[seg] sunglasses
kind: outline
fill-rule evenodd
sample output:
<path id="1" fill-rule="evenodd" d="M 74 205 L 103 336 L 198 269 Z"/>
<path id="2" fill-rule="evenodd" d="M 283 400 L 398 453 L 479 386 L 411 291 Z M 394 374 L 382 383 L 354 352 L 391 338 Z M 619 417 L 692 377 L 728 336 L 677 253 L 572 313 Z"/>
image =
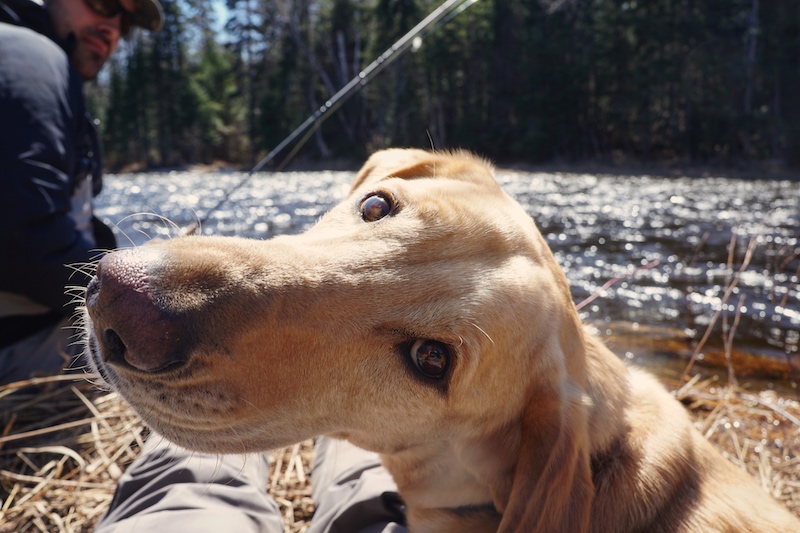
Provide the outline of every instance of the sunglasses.
<path id="1" fill-rule="evenodd" d="M 125 38 L 131 31 L 133 24 L 133 15 L 126 10 L 118 0 L 84 0 L 84 3 L 93 11 L 102 17 L 109 18 L 113 17 L 121 13 L 120 24 L 120 35 Z"/>

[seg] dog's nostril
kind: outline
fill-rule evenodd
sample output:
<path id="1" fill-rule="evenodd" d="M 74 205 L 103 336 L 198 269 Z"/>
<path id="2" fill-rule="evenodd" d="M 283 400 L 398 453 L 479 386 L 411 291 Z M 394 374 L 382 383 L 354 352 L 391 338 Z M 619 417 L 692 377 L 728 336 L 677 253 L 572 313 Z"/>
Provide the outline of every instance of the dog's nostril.
<path id="1" fill-rule="evenodd" d="M 127 349 L 124 343 L 118 334 L 112 329 L 105 329 L 102 335 L 106 350 L 104 352 L 106 355 L 106 360 L 114 360 L 119 361 L 124 360 L 125 354 Z"/>
<path id="2" fill-rule="evenodd" d="M 127 371 L 158 372 L 187 361 L 185 342 L 186 336 L 181 324 L 180 313 L 158 297 L 152 286 L 153 280 L 158 278 L 157 272 L 164 260 L 164 254 L 154 245 L 144 252 L 142 248 L 120 251 L 109 254 L 102 258 L 98 265 L 95 277 L 87 291 L 86 308 L 101 348 L 103 362 Z M 160 293 L 169 293 L 169 287 L 162 287 Z"/>

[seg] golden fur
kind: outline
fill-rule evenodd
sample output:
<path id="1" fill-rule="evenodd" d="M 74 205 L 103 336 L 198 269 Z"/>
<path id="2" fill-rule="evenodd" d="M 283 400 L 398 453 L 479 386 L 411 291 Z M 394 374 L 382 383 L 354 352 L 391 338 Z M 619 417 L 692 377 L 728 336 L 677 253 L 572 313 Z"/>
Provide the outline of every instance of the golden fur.
<path id="1" fill-rule="evenodd" d="M 490 165 L 468 153 L 432 153 L 416 150 L 388 150 L 373 155 L 357 176 L 349 197 L 306 233 L 260 241 L 235 238 L 187 237 L 106 255 L 87 296 L 90 361 L 120 391 L 153 429 L 186 448 L 215 453 L 266 451 L 324 434 L 379 452 L 407 504 L 411 532 L 799 532 L 800 522 L 714 449 L 696 431 L 681 405 L 652 377 L 625 364 L 582 328 L 563 273 L 531 218 L 497 185 Z M 450 365 L 442 378 L 426 378 L 409 360 L 409 345 L 417 339 L 435 339 L 451 349 Z M 390 202 L 392 212 L 366 221 L 362 201 L 376 194 Z"/>

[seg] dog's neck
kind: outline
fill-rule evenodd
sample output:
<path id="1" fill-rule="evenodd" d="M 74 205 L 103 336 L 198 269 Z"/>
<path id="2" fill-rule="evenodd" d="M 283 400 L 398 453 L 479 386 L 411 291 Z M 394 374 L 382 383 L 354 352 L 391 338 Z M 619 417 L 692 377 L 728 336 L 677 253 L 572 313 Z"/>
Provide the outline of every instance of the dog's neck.
<path id="1" fill-rule="evenodd" d="M 381 455 L 382 461 L 397 482 L 400 494 L 408 507 L 408 519 L 414 531 L 496 531 L 502 519 L 502 512 L 506 508 L 523 437 L 520 428 L 525 425 L 520 421 L 513 422 L 471 439 L 431 442 L 396 453 Z M 590 444 L 593 469 L 600 466 L 624 429 L 624 421 L 619 406 L 624 405 L 627 392 L 626 368 L 624 364 L 600 342 L 586 336 L 586 380 L 583 401 L 592 439 Z M 619 376 L 619 380 L 609 380 L 607 376 Z M 606 379 L 599 379 L 599 375 L 605 375 Z"/>
<path id="2" fill-rule="evenodd" d="M 508 478 L 513 468 L 514 456 L 498 448 L 496 443 L 506 439 L 501 437 L 460 441 L 441 441 L 412 448 L 399 453 L 381 455 L 382 461 L 397 483 L 399 492 L 408 507 L 407 519 L 415 532 L 482 531 L 496 532 L 502 515 L 496 509 L 492 487 L 502 482 L 502 478 Z M 511 441 L 518 440 L 519 436 L 509 436 Z M 475 469 L 475 465 L 480 465 L 480 471 Z"/>

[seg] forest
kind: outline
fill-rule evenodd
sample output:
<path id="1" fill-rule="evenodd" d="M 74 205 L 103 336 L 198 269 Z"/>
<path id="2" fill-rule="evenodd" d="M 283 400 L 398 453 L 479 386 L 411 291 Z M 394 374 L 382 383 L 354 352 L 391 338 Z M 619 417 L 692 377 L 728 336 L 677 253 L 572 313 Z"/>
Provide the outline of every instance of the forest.
<path id="1" fill-rule="evenodd" d="M 759 162 L 800 169 L 800 0 L 480 0 L 427 35 L 423 41 L 384 70 L 321 125 L 297 155 L 298 162 L 358 158 L 382 147 L 405 146 L 470 149 L 499 162 L 641 161 L 663 164 L 737 165 Z M 108 169 L 169 167 L 222 161 L 245 168 L 262 158 L 352 78 L 439 5 L 441 0 L 162 0 L 166 24 L 159 33 L 137 32 L 124 41 L 99 80 L 87 88 L 90 104 L 100 124 Z"/>

